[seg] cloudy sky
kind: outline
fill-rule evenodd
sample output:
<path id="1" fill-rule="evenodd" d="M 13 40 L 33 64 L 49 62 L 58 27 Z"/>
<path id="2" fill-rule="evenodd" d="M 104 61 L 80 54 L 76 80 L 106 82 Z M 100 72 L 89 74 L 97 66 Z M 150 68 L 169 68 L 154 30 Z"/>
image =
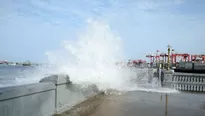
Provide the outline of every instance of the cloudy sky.
<path id="1" fill-rule="evenodd" d="M 161 51 L 166 51 L 167 44 L 171 44 L 177 52 L 200 53 L 205 53 L 205 0 L 60 0 L 62 1 L 54 0 L 0 0 L 0 60 L 8 59 L 6 60 L 20 61 L 29 60 L 39 62 L 43 61 L 45 57 L 44 53 L 48 50 L 54 50 L 59 48 L 63 40 L 70 39 L 74 39 L 75 33 L 79 30 L 85 27 L 87 19 L 91 18 L 94 19 L 99 19 L 107 23 L 122 39 L 124 44 L 127 57 L 135 59 L 138 58 L 145 58 L 145 54 L 154 53 L 157 49 Z"/>

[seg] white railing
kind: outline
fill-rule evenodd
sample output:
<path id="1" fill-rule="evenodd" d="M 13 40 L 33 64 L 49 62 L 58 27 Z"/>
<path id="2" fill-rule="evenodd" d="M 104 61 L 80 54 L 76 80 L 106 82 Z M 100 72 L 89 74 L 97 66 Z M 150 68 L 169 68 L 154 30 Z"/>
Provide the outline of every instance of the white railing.
<path id="1" fill-rule="evenodd" d="M 205 92 L 205 74 L 201 74 L 187 73 L 173 73 L 171 77 L 170 77 L 165 73 L 164 77 L 166 81 L 162 82 L 167 86 L 178 90 L 184 91 L 188 91 L 201 92 Z"/>

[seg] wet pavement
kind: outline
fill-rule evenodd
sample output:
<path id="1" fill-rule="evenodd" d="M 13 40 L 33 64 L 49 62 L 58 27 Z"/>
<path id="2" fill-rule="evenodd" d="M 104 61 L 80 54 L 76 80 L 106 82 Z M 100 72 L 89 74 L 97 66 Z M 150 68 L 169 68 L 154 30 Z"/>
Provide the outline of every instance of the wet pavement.
<path id="1" fill-rule="evenodd" d="M 133 91 L 131 92 L 127 92 L 120 95 L 112 95 L 106 96 L 100 104 L 99 106 L 96 106 L 95 110 L 89 115 L 86 116 L 205 116 L 205 94 L 187 93 L 171 93 L 167 94 L 146 92 Z"/>
<path id="2" fill-rule="evenodd" d="M 57 116 L 205 116 L 205 93 L 187 93 L 183 92 L 173 93 L 164 93 L 150 92 L 130 91 L 132 92 L 119 93 L 117 92 L 113 94 L 113 92 L 106 94 L 100 94 L 83 102 L 83 103 L 77 105 L 70 110 L 59 115 L 54 115 Z"/>

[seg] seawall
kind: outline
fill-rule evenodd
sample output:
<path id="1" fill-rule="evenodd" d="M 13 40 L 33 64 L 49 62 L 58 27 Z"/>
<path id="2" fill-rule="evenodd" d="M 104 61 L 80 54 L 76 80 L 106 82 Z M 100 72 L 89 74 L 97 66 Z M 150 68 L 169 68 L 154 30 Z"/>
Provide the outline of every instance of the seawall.
<path id="1" fill-rule="evenodd" d="M 95 85 L 81 88 L 79 85 L 72 84 L 69 79 L 68 75 L 61 74 L 63 75 L 53 75 L 43 78 L 40 82 L 40 83 L 17 86 L 4 88 L 0 88 L 0 115 L 3 116 L 51 116 L 55 114 L 59 114 L 61 113 L 69 110 L 74 106 L 100 93 Z"/>

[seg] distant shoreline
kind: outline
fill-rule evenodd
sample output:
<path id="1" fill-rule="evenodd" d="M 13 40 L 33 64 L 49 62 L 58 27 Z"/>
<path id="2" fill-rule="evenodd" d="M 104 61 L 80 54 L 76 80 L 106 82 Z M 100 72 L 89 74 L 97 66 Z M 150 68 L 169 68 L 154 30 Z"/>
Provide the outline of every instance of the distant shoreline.
<path id="1" fill-rule="evenodd" d="M 35 66 L 41 66 L 43 64 L 0 64 L 0 66 L 22 66 L 26 67 Z"/>

